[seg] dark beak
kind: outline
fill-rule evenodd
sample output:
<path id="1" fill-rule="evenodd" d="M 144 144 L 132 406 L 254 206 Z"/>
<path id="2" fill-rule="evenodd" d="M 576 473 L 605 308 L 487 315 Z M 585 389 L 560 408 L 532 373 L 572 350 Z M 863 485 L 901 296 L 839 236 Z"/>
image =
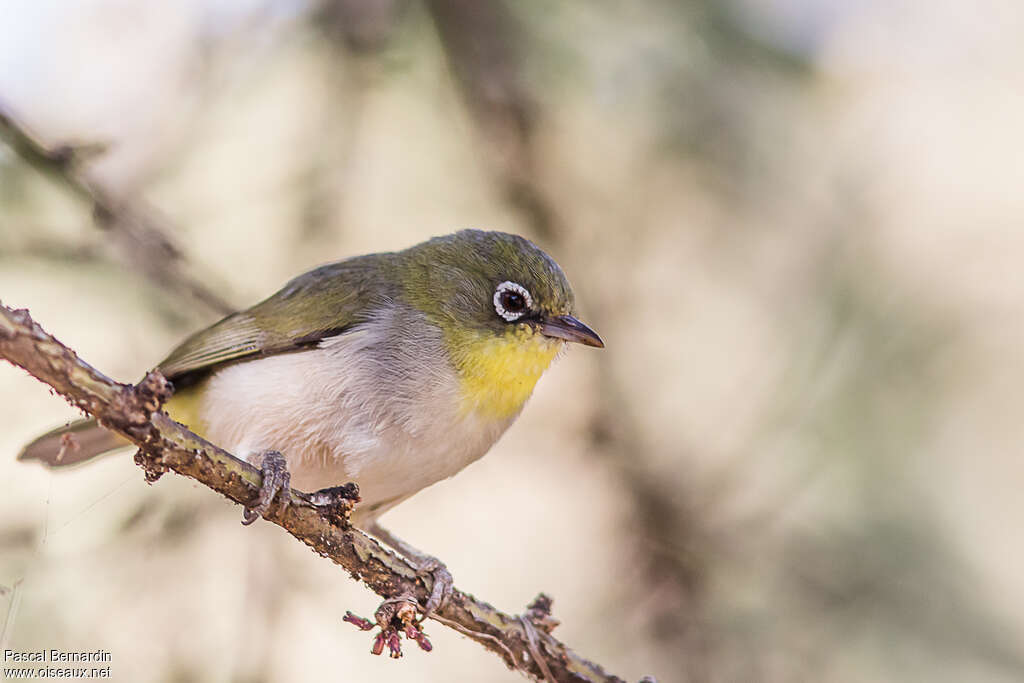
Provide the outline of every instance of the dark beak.
<path id="1" fill-rule="evenodd" d="M 594 331 L 574 317 L 569 315 L 561 315 L 542 319 L 539 328 L 542 334 L 549 337 L 561 339 L 571 342 L 575 342 L 594 347 L 603 348 L 604 344 L 600 337 Z"/>

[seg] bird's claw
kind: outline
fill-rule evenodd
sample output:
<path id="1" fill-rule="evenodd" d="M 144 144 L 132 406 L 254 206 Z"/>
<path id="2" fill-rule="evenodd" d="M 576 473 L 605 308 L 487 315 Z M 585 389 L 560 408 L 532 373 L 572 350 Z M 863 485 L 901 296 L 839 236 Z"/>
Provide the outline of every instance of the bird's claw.
<path id="1" fill-rule="evenodd" d="M 445 564 L 435 557 L 428 555 L 406 543 L 375 522 L 368 531 L 379 540 L 400 553 L 420 575 L 428 575 L 431 580 L 430 588 L 431 592 L 423 611 L 425 616 L 429 616 L 446 603 L 453 593 L 453 579 Z"/>
<path id="2" fill-rule="evenodd" d="M 284 456 L 278 451 L 269 450 L 262 453 L 260 467 L 262 478 L 259 494 L 254 504 L 246 506 L 243 516 L 242 525 L 249 525 L 268 512 L 276 496 L 281 493 L 281 512 L 287 508 L 291 500 L 290 493 L 290 476 Z"/>
<path id="3" fill-rule="evenodd" d="M 422 561 L 418 562 L 416 568 L 419 573 L 429 575 L 432 581 L 431 593 L 427 601 L 424 611 L 424 616 L 428 617 L 448 601 L 452 594 L 454 587 L 453 577 L 444 563 L 432 556 L 425 556 Z"/>

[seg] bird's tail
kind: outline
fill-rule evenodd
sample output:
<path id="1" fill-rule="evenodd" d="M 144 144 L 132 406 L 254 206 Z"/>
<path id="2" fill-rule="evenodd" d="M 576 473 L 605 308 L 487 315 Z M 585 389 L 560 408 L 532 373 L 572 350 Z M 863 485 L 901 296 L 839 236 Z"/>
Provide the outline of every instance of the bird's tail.
<path id="1" fill-rule="evenodd" d="M 68 425 L 53 430 L 39 437 L 24 447 L 16 458 L 21 461 L 37 460 L 49 467 L 63 467 L 83 462 L 113 450 L 129 445 L 129 441 L 119 435 L 100 426 L 94 418 L 72 422 Z"/>

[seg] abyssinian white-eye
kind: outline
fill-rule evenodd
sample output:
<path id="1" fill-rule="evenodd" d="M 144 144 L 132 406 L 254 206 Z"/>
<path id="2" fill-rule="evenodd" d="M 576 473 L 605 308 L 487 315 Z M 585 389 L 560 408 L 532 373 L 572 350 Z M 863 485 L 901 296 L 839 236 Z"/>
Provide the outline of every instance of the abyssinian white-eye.
<path id="1" fill-rule="evenodd" d="M 567 341 L 603 347 L 600 337 L 576 318 L 573 291 L 557 263 L 527 239 L 504 233 L 467 230 L 421 243 L 403 251 L 361 256 L 317 268 L 292 280 L 274 295 L 189 337 L 156 367 L 174 384 L 175 392 L 165 406 L 169 415 L 202 436 L 264 469 L 264 488 L 254 513 L 265 513 L 279 489 L 290 484 L 305 492 L 356 481 L 361 497 L 351 520 L 392 545 L 398 541 L 374 523 L 379 515 L 425 487 L 451 476 L 483 455 L 518 416 L 538 380 Z M 28 445 L 18 457 L 57 466 L 77 463 L 126 444 L 121 437 L 98 426 L 94 420 L 82 420 L 46 434 Z M 438 569 L 436 561 L 419 555 L 423 569 Z M 61 449 L 69 432 L 78 448 Z"/>

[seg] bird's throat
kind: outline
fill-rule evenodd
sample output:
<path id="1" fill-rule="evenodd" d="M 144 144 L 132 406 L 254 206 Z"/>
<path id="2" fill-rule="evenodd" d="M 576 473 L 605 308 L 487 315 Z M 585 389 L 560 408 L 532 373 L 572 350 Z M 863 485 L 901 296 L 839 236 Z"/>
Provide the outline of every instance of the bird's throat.
<path id="1" fill-rule="evenodd" d="M 519 330 L 501 337 L 485 335 L 460 339 L 457 345 L 459 352 L 452 354 L 460 379 L 462 411 L 494 419 L 511 419 L 520 411 L 532 392 L 538 380 L 557 355 L 562 344 L 529 330 Z"/>

